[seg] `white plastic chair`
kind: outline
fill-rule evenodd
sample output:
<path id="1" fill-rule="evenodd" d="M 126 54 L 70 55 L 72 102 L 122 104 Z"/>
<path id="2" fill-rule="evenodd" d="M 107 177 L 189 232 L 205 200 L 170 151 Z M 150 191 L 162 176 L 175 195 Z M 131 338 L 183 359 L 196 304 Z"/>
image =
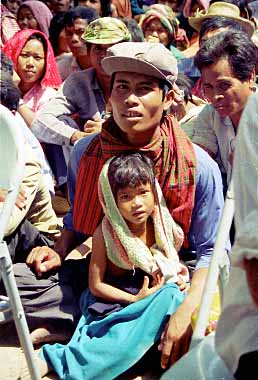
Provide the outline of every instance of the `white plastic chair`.
<path id="1" fill-rule="evenodd" d="M 160 380 L 234 380 L 233 374 L 229 372 L 224 363 L 217 353 L 215 347 L 214 341 L 215 333 L 205 336 L 206 326 L 208 325 L 209 315 L 214 293 L 219 283 L 220 297 L 223 304 L 223 291 L 226 285 L 228 277 L 228 268 L 225 250 L 225 245 L 228 238 L 234 215 L 234 205 L 233 184 L 231 180 L 227 193 L 223 211 L 219 227 L 212 257 L 202 298 L 195 328 L 193 333 L 189 350 L 182 358 L 163 374 Z"/>
<path id="2" fill-rule="evenodd" d="M 24 352 L 31 378 L 34 380 L 39 380 L 41 377 L 35 363 L 33 346 L 31 341 L 28 327 L 16 284 L 12 268 L 12 261 L 6 244 L 4 240 L 4 233 L 8 224 L 19 190 L 20 185 L 23 177 L 25 164 L 24 157 L 24 139 L 20 129 L 16 124 L 16 120 L 10 111 L 0 104 L 0 188 L 8 191 L 7 195 L 0 212 L 0 279 L 2 278 L 7 294 L 4 300 L 0 301 L 1 317 L 5 316 L 5 310 L 12 312 L 21 346 Z"/>

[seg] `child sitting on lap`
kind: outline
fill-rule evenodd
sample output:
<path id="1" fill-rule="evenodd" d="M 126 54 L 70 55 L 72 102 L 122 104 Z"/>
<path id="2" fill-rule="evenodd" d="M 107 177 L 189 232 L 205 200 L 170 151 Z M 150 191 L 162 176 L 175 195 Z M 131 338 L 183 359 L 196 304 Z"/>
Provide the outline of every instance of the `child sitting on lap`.
<path id="1" fill-rule="evenodd" d="M 84 292 L 81 301 L 83 314 L 71 340 L 67 345 L 57 344 L 43 346 L 40 363 L 43 377 L 50 369 L 54 369 L 60 379 L 66 379 L 72 374 L 74 379 L 101 379 L 105 372 L 105 380 L 114 379 L 136 363 L 160 338 L 167 321 L 183 301 L 188 279 L 188 272 L 185 266 L 181 264 L 177 253 L 183 241 L 183 231 L 173 220 L 166 206 L 160 187 L 154 176 L 151 160 L 147 156 L 139 153 L 124 154 L 111 159 L 105 163 L 99 178 L 99 197 L 105 216 L 94 234 L 89 274 L 89 289 Z"/>

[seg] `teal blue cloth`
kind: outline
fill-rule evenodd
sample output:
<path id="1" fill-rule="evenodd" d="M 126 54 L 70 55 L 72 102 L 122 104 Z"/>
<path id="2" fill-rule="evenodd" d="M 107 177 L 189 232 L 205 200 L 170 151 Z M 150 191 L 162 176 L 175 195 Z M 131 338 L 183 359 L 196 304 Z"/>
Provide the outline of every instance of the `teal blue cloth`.
<path id="1" fill-rule="evenodd" d="M 152 295 L 128 306 L 121 310 L 113 313 L 102 319 L 94 321 L 94 317 L 87 312 L 87 308 L 92 301 L 92 297 L 88 291 L 84 292 L 83 303 L 83 314 L 73 336 L 67 345 L 58 344 L 50 345 L 48 344 L 43 346 L 40 354 L 56 372 L 60 379 L 67 380 L 110 380 L 117 377 L 135 364 L 149 349 L 157 340 L 159 340 L 169 316 L 174 313 L 184 299 L 184 295 L 175 284 L 166 284 L 162 288 Z"/>
<path id="2" fill-rule="evenodd" d="M 170 44 L 169 49 L 173 54 L 177 60 L 182 60 L 180 59 L 186 58 L 184 54 L 178 49 L 175 46 L 171 45 Z"/>

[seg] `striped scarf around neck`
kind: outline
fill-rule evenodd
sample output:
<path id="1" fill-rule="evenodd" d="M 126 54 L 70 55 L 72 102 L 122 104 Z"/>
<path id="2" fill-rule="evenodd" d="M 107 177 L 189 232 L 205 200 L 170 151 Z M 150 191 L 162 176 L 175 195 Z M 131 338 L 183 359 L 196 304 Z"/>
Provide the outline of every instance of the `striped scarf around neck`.
<path id="1" fill-rule="evenodd" d="M 122 140 L 120 130 L 111 116 L 103 125 L 101 133 L 92 140 L 82 156 L 80 161 L 76 183 L 76 188 L 73 213 L 73 223 L 75 231 L 79 232 L 86 235 L 92 235 L 103 218 L 103 212 L 99 201 L 97 192 L 99 175 L 105 162 L 110 158 L 118 155 L 124 152 L 140 150 L 153 160 L 155 176 L 159 183 L 169 211 L 175 222 L 181 226 L 186 238 L 190 228 L 192 212 L 194 206 L 194 202 L 196 183 L 196 159 L 194 149 L 192 143 L 181 128 L 176 120 L 170 115 L 166 115 L 159 127 L 158 137 L 148 145 L 139 147 L 130 145 Z"/>

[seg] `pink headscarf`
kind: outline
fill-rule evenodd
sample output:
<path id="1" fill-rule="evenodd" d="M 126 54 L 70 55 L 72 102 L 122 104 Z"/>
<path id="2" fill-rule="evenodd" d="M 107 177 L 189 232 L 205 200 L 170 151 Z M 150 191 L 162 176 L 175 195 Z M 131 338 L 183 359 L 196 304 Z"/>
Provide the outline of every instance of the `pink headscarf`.
<path id="1" fill-rule="evenodd" d="M 18 58 L 23 48 L 31 36 L 35 34 L 40 35 L 45 41 L 47 48 L 45 62 L 45 73 L 43 77 L 40 82 L 41 87 L 44 89 L 48 87 L 58 88 L 62 82 L 56 62 L 52 47 L 48 39 L 44 33 L 37 30 L 30 29 L 26 29 L 17 32 L 5 45 L 3 49 L 4 53 L 13 61 L 15 71 L 17 71 L 18 62 Z"/>
<path id="2" fill-rule="evenodd" d="M 22 3 L 18 11 L 18 15 L 19 15 L 20 9 L 25 6 L 29 8 L 33 14 L 38 23 L 40 31 L 41 31 L 46 34 L 47 37 L 49 37 L 49 30 L 50 22 L 53 16 L 50 10 L 49 9 L 43 2 L 35 0 L 29 0 Z"/>
<path id="3" fill-rule="evenodd" d="M 184 18 L 185 17 L 189 17 L 190 15 L 192 5 L 193 1 L 194 0 L 186 0 L 184 4 L 183 11 Z M 209 7 L 210 0 L 196 0 L 205 11 L 206 13 Z"/>

